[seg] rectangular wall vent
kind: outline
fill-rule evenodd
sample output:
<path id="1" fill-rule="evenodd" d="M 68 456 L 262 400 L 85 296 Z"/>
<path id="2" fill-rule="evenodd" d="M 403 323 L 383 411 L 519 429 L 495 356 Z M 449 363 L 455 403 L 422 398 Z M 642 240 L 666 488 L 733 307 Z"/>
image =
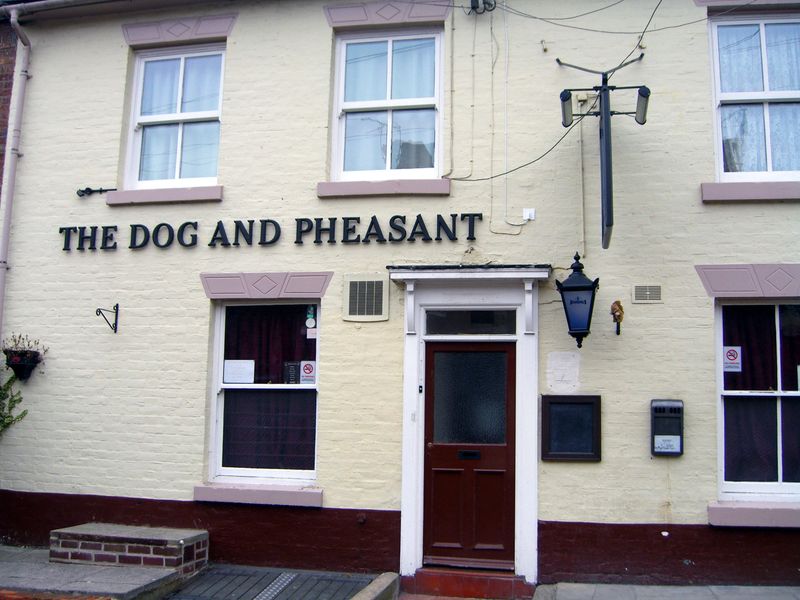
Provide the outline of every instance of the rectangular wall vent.
<path id="1" fill-rule="evenodd" d="M 351 321 L 373 321 L 388 320 L 388 284 L 387 278 L 379 274 L 365 274 L 361 275 L 345 275 L 343 305 L 343 319 Z"/>
<path id="2" fill-rule="evenodd" d="M 634 285 L 632 292 L 632 303 L 663 303 L 662 294 L 662 289 L 660 285 Z"/>

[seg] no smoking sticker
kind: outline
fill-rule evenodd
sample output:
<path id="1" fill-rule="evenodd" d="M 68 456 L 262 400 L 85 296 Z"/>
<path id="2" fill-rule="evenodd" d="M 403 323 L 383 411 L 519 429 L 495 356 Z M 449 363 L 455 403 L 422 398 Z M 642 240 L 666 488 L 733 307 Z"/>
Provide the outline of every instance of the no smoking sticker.
<path id="1" fill-rule="evenodd" d="M 301 361 L 300 376 L 300 384 L 314 384 L 316 381 L 316 361 Z"/>
<path id="2" fill-rule="evenodd" d="M 741 346 L 723 346 L 723 372 L 742 372 L 742 359 Z"/>

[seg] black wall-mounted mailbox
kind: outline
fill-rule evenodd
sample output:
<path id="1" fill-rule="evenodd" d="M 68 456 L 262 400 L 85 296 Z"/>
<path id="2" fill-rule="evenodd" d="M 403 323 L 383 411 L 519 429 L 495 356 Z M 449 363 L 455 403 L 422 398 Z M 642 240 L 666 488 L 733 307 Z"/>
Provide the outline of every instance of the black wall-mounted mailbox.
<path id="1" fill-rule="evenodd" d="M 683 440 L 683 400 L 659 400 L 651 400 L 651 455 L 656 456 L 679 456 L 683 454 L 684 445 Z"/>

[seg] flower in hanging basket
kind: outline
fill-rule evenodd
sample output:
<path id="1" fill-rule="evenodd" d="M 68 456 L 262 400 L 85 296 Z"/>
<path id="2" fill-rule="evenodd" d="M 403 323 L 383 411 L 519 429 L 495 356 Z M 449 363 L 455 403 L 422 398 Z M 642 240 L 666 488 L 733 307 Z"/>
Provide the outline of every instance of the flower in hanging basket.
<path id="1" fill-rule="evenodd" d="M 40 344 L 39 339 L 32 339 L 26 335 L 13 333 L 10 337 L 3 340 L 3 352 L 6 357 L 6 366 L 10 368 L 19 380 L 27 380 L 37 365 L 42 363 L 47 352 L 48 348 Z"/>

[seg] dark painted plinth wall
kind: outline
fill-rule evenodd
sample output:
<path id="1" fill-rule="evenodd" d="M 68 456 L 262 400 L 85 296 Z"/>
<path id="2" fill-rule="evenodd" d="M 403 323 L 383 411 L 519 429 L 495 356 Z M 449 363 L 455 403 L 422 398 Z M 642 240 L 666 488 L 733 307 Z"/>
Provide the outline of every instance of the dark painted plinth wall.
<path id="1" fill-rule="evenodd" d="M 48 545 L 50 530 L 93 521 L 126 524 L 205 529 L 209 531 L 211 561 L 241 564 L 311 569 L 372 572 L 397 571 L 399 567 L 400 532 L 400 513 L 395 511 L 374 511 L 284 507 L 237 504 L 186 502 L 81 495 L 47 494 L 0 491 L 0 542 L 41 546 Z"/>
<path id="2" fill-rule="evenodd" d="M 562 581 L 608 583 L 679 584 L 733 584 L 800 585 L 800 529 L 722 528 L 703 525 L 625 525 L 549 522 L 539 522 L 539 579 L 542 584 Z"/>
<path id="3" fill-rule="evenodd" d="M 0 491 L 0 543 L 47 546 L 51 530 L 93 521 L 126 524 L 208 529 L 210 536 L 210 561 L 280 567 L 365 572 L 397 571 L 399 567 L 400 535 L 400 512 L 394 511 L 344 510 L 171 501 L 95 496 Z M 539 579 L 540 583 L 571 582 L 665 584 L 733 584 L 800 585 L 800 529 L 718 528 L 702 525 L 635 525 L 539 522 Z"/>

